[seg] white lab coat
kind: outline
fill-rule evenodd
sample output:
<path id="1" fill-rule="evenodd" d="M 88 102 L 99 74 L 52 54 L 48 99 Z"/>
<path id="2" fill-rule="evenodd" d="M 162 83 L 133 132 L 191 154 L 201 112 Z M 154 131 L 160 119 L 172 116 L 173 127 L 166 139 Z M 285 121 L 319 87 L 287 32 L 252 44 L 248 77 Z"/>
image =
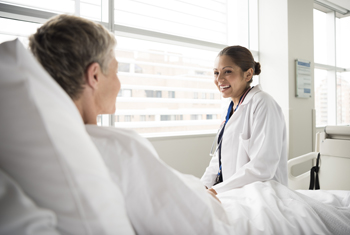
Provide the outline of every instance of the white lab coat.
<path id="1" fill-rule="evenodd" d="M 287 186 L 287 149 L 286 128 L 283 114 L 280 107 L 272 97 L 261 90 L 260 85 L 253 88 L 247 95 L 243 102 L 233 114 L 227 122 L 223 136 L 222 142 L 221 155 L 223 182 L 214 186 L 219 167 L 218 158 L 218 154 L 212 157 L 210 163 L 201 179 L 205 186 L 209 188 L 213 186 L 216 192 L 220 193 L 231 189 L 240 187 L 258 181 L 265 181 L 273 179 Z"/>
<path id="2" fill-rule="evenodd" d="M 137 234 L 232 234 L 225 212 L 221 204 L 209 195 L 200 180 L 192 176 L 184 175 L 171 168 L 159 159 L 155 150 L 149 141 L 143 138 L 134 131 L 109 127 L 101 127 L 93 125 L 86 125 L 86 129 L 92 140 L 101 154 L 111 174 L 114 181 L 119 187 L 124 197 L 127 213 L 130 220 Z"/>

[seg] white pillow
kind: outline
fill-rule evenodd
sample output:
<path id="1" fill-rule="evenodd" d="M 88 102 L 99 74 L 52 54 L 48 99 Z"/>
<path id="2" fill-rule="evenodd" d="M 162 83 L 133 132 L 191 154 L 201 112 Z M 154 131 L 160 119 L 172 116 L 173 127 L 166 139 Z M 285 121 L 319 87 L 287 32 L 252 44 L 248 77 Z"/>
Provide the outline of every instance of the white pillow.
<path id="1" fill-rule="evenodd" d="M 60 233 L 67 234 L 133 234 L 134 232 L 127 216 L 122 195 L 118 187 L 112 182 L 111 177 L 98 152 L 86 132 L 80 115 L 74 104 L 68 96 L 46 72 L 18 40 L 7 42 L 0 45 L 0 146 L 0 166 L 8 174 L 21 186 L 23 190 L 39 207 L 46 208 L 55 212 L 58 220 L 57 228 Z"/>
<path id="2" fill-rule="evenodd" d="M 0 217 L 0 235 L 14 234 L 33 235 L 56 235 L 60 234 L 56 230 L 57 221 L 55 215 L 50 211 L 39 208 L 25 195 L 17 184 L 10 177 L 0 170 L 0 206 L 1 210 Z"/>

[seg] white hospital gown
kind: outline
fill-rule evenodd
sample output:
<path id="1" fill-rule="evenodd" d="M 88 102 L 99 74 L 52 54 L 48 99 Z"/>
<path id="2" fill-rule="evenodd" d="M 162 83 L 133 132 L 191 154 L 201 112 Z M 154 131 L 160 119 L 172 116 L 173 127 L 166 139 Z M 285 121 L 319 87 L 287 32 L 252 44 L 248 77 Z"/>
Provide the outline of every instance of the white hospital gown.
<path id="1" fill-rule="evenodd" d="M 143 138 L 133 131 L 109 127 L 100 127 L 93 125 L 86 125 L 86 129 L 104 159 L 106 166 L 110 169 L 113 179 L 117 184 L 121 190 L 125 199 L 127 212 L 133 226 L 137 234 L 233 234 L 228 231 L 226 214 L 220 203 L 213 198 L 207 193 L 205 188 L 198 178 L 191 176 L 181 174 L 168 166 L 159 159 L 155 150 L 149 141 Z"/>

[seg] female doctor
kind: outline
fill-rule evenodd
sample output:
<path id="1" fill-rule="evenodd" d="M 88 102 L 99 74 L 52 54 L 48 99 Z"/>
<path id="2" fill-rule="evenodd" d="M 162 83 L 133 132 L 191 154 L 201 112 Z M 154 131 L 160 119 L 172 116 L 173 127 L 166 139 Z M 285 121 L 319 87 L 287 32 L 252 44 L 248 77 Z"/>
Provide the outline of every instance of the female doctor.
<path id="1" fill-rule="evenodd" d="M 205 186 L 214 194 L 224 192 L 228 190 L 240 187 L 258 181 L 275 180 L 287 186 L 287 146 L 285 121 L 280 107 L 272 97 L 266 93 L 262 91 L 260 85 L 252 87 L 250 86 L 253 75 L 259 75 L 261 71 L 259 63 L 254 61 L 252 54 L 248 49 L 240 46 L 231 46 L 223 49 L 218 55 L 215 61 L 214 72 L 214 82 L 224 98 L 230 98 L 231 102 L 225 113 L 223 122 L 218 132 L 217 139 L 217 146 L 209 165 L 201 179 Z"/>

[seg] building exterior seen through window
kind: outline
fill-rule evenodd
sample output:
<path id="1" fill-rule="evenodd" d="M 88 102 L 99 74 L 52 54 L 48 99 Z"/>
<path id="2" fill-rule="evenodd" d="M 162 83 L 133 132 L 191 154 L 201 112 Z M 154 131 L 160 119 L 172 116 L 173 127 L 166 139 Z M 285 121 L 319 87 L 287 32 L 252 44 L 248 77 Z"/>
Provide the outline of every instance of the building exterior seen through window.
<path id="1" fill-rule="evenodd" d="M 117 98 L 117 109 L 115 113 L 116 119 L 115 126 L 132 128 L 140 133 L 170 132 L 189 131 L 196 131 L 205 129 L 214 130 L 220 125 L 220 121 L 222 110 L 222 97 L 214 84 L 213 75 L 213 65 L 217 52 L 184 47 L 174 45 L 127 38 L 117 36 L 118 45 L 116 49 L 116 58 L 123 66 L 119 70 L 118 75 L 122 85 L 121 90 Z M 128 70 L 124 68 L 138 68 L 138 72 L 132 69 Z M 124 91 L 129 91 L 127 96 Z"/>
<path id="2" fill-rule="evenodd" d="M 316 118 L 316 126 L 337 125 L 350 125 L 350 71 L 350 43 L 350 17 L 340 18 L 336 18 L 334 12 L 326 13 L 314 9 L 314 59 L 315 63 L 314 78 L 314 83 Z"/>
<path id="3" fill-rule="evenodd" d="M 221 122 L 222 114 L 229 102 L 222 98 L 213 81 L 213 65 L 216 56 L 221 49 L 229 45 L 241 45 L 251 49 L 256 61 L 259 61 L 258 54 L 258 0 L 250 0 L 166 1 L 151 0 L 147 1 L 101 0 L 54 0 L 50 1 L 40 0 L 31 1 L 19 0 L 6 0 L 0 2 L 6 9 L 0 10 L 0 42 L 19 38 L 24 45 L 28 47 L 28 36 L 32 34 L 49 18 L 57 14 L 67 13 L 87 18 L 103 25 L 109 30 L 115 34 L 117 42 L 115 53 L 118 63 L 118 74 L 122 85 L 116 101 L 116 112 L 111 115 L 100 115 L 97 119 L 98 125 L 133 129 L 142 134 L 158 133 L 211 132 L 216 132 Z M 252 85 L 259 84 L 259 77 L 256 77 Z M 110 5 L 114 5 L 114 9 L 110 9 Z"/>

